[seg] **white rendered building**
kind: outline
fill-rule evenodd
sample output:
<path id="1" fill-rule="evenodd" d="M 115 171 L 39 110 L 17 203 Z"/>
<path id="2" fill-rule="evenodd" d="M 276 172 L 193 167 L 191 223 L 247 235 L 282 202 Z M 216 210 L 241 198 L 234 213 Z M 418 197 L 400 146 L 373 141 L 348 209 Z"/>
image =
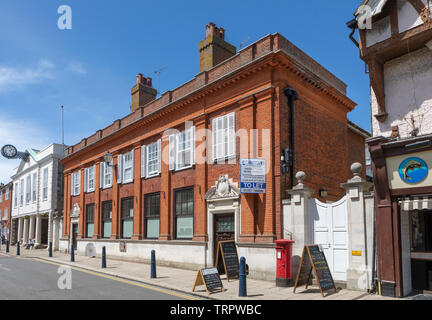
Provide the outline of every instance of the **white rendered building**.
<path id="1" fill-rule="evenodd" d="M 21 160 L 20 164 L 15 170 L 14 174 L 11 178 L 13 183 L 12 206 L 11 217 L 12 221 L 11 232 L 11 242 L 15 244 L 18 240 L 22 244 L 27 244 L 30 240 L 34 239 L 36 248 L 48 246 L 49 242 L 52 242 L 54 250 L 58 248 L 60 233 L 62 229 L 61 224 L 61 219 L 63 208 L 63 180 L 62 167 L 60 161 L 64 156 L 64 146 L 60 144 L 53 144 L 40 151 L 30 149 L 26 150 L 29 154 L 28 158 Z"/>

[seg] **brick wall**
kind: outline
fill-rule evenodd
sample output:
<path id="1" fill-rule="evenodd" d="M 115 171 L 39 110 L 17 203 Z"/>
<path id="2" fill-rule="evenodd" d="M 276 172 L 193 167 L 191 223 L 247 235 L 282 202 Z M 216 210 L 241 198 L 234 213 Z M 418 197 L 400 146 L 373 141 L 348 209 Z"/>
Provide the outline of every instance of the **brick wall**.
<path id="1" fill-rule="evenodd" d="M 174 239 L 174 191 L 180 188 L 194 187 L 194 241 L 207 241 L 206 203 L 203 196 L 222 174 L 227 174 L 235 183 L 239 183 L 240 175 L 239 164 L 196 164 L 194 168 L 176 172 L 169 171 L 167 163 L 162 163 L 161 176 L 142 180 L 140 174 L 140 146 L 149 144 L 162 137 L 163 131 L 173 127 L 183 132 L 186 121 L 193 121 L 196 128 L 212 129 L 211 125 L 214 118 L 235 111 L 236 130 L 259 129 L 257 156 L 248 150 L 243 150 L 238 137 L 236 159 L 265 156 L 269 170 L 267 176 L 267 189 L 265 195 L 241 195 L 241 232 L 239 236 L 240 242 L 271 242 L 282 235 L 281 201 L 287 197 L 285 190 L 291 188 L 289 174 L 282 174 L 280 168 L 281 149 L 289 147 L 289 110 L 283 90 L 288 84 L 299 92 L 299 99 L 295 104 L 294 126 L 295 138 L 295 171 L 305 171 L 308 177 L 306 184 L 317 191 L 322 187 L 328 191 L 329 196 L 326 200 L 338 200 L 344 192 L 338 185 L 349 178 L 349 152 L 361 154 L 357 137 L 349 138 L 346 113 L 354 108 L 354 103 L 341 93 L 343 86 L 338 82 L 339 90 L 330 90 L 327 83 L 323 88 L 316 80 L 319 76 L 308 71 L 297 69 L 282 52 L 268 54 L 277 47 L 276 35 L 264 38 L 208 72 L 201 73 L 196 78 L 144 107 L 146 111 L 138 110 L 102 130 L 98 141 L 88 144 L 82 152 L 85 143 L 69 148 L 68 156 L 63 160 L 66 176 L 65 183 L 70 185 L 70 173 L 101 161 L 107 149 L 115 155 L 114 165 L 116 165 L 116 155 L 135 149 L 135 181 L 128 185 L 117 185 L 115 175 L 112 189 L 100 191 L 97 187 L 95 193 L 70 198 L 70 189 L 65 198 L 65 219 L 67 220 L 75 202 L 83 209 L 88 202 L 113 200 L 113 239 L 119 238 L 120 230 L 120 200 L 125 197 L 134 197 L 134 240 L 141 240 L 144 235 L 144 194 L 161 191 L 160 240 Z M 260 55 L 262 59 L 227 77 L 219 78 L 240 67 L 249 59 L 255 60 Z M 319 74 L 329 73 L 320 66 L 309 61 L 308 65 L 317 69 Z M 263 144 L 262 129 L 269 130 L 269 140 Z M 207 140 L 207 155 L 211 156 L 212 140 Z M 95 221 L 100 221 L 100 205 L 97 205 Z M 207 77 L 208 83 L 214 82 L 211 86 L 200 87 Z M 65 222 L 64 235 L 69 235 L 68 222 Z M 84 223 L 80 222 L 80 235 L 84 235 Z M 162 151 L 168 146 L 165 139 L 162 143 Z M 81 208 L 82 218 L 84 222 L 86 216 Z M 299 58 L 308 62 L 303 56 L 299 53 Z"/>

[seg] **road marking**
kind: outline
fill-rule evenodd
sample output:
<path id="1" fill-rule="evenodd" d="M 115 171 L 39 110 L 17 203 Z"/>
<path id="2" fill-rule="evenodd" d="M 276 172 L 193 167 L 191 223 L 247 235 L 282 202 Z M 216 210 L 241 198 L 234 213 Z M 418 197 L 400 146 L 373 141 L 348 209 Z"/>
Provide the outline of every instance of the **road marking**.
<path id="1" fill-rule="evenodd" d="M 10 271 L 12 270 L 6 267 L 2 267 L 4 266 L 0 264 L 0 269 L 6 271 Z"/>
<path id="2" fill-rule="evenodd" d="M 43 259 L 37 258 L 31 258 L 37 261 L 55 265 L 62 266 L 68 266 L 72 269 L 81 272 L 108 279 L 119 282 L 136 286 L 150 290 L 159 292 L 165 294 L 170 295 L 189 300 L 200 300 L 197 298 L 195 298 L 167 290 L 147 285 L 132 281 L 111 276 L 87 270 L 81 268 L 55 262 L 49 261 Z"/>

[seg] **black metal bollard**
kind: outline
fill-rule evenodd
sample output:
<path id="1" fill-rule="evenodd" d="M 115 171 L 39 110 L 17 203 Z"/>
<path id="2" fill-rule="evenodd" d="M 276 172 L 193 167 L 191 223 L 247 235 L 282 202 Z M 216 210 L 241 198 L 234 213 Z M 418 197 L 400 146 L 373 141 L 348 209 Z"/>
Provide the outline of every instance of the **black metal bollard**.
<path id="1" fill-rule="evenodd" d="M 53 256 L 52 247 L 52 242 L 50 242 L 49 245 L 49 257 L 52 257 Z"/>
<path id="2" fill-rule="evenodd" d="M 20 254 L 20 244 L 18 240 L 17 245 L 17 250 L 16 255 L 19 256 Z"/>
<path id="3" fill-rule="evenodd" d="M 102 268 L 106 268 L 106 248 L 104 245 L 102 248 Z"/>
<path id="4" fill-rule="evenodd" d="M 151 253 L 151 278 L 156 278 L 156 265 L 155 250 L 152 250 Z"/>
<path id="5" fill-rule="evenodd" d="M 9 253 L 9 240 L 6 240 L 6 253 Z"/>
<path id="6" fill-rule="evenodd" d="M 239 279 L 239 297 L 247 297 L 247 293 L 246 274 L 246 259 L 243 257 L 241 257 L 240 260 Z"/>
<path id="7" fill-rule="evenodd" d="M 71 244 L 71 256 L 70 258 L 71 262 L 75 262 L 74 250 L 74 246 L 75 245 Z"/>

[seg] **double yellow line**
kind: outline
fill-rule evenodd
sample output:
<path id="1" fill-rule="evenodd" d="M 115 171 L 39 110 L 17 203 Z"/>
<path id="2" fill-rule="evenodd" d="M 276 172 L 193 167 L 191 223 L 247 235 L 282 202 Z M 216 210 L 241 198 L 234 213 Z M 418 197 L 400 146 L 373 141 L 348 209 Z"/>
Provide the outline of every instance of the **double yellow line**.
<path id="1" fill-rule="evenodd" d="M 92 275 L 104 278 L 123 283 L 143 288 L 161 293 L 189 300 L 200 300 L 196 298 L 178 293 L 155 287 L 128 280 L 115 277 L 95 272 L 84 269 L 78 267 L 74 267 L 67 264 L 63 264 L 42 259 L 38 258 L 32 258 L 35 260 L 49 264 L 61 266 L 67 266 L 74 270 Z"/>

